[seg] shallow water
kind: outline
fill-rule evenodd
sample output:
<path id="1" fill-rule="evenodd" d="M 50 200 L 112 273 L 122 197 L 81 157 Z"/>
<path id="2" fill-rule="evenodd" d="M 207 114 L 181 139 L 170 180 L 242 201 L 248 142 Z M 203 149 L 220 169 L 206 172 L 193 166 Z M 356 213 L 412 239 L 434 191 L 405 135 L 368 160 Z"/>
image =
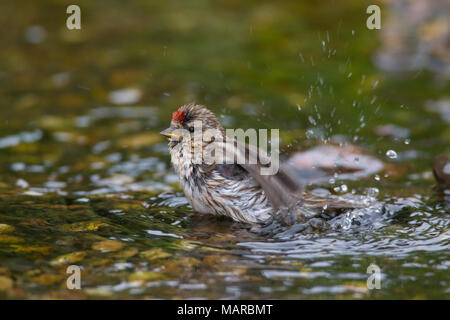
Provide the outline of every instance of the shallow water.
<path id="1" fill-rule="evenodd" d="M 213 4 L 194 0 L 185 5 L 134 0 L 121 3 L 79 1 L 83 12 L 82 31 L 65 30 L 65 7 L 52 1 L 40 1 L 38 5 L 23 0 L 0 4 L 3 27 L 0 57 L 0 298 L 292 298 L 450 298 L 449 194 L 437 189 L 431 171 L 432 158 L 450 145 L 448 117 L 448 81 L 424 69 L 395 75 L 378 70 L 372 59 L 381 45 L 377 32 L 365 29 L 365 5 L 359 1 L 323 2 L 319 5 L 291 1 L 279 6 L 271 3 L 228 1 Z M 280 128 L 282 149 L 287 156 L 323 143 L 346 146 L 353 145 L 385 164 L 381 171 L 368 170 L 361 177 L 343 172 L 341 176 L 315 179 L 307 190 L 322 188 L 339 197 L 349 194 L 374 196 L 383 208 L 345 214 L 333 222 L 342 226 L 329 231 L 304 234 L 284 228 L 266 235 L 251 231 L 247 226 L 224 219 L 194 214 L 182 192 L 170 164 L 166 141 L 159 134 L 178 105 L 195 100 L 212 108 L 226 127 Z M 70 264 L 82 267 L 82 290 L 68 290 L 66 268 Z M 367 289 L 368 267 L 374 262 L 381 270 L 381 289 Z"/>

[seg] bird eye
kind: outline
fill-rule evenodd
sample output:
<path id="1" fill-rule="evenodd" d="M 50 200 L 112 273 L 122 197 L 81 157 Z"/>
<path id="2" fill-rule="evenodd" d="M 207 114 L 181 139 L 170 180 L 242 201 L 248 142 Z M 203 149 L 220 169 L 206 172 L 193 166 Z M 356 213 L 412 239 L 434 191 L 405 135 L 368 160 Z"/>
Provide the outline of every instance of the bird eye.
<path id="1" fill-rule="evenodd" d="M 189 130 L 192 134 L 194 131 L 194 127 L 189 127 Z"/>

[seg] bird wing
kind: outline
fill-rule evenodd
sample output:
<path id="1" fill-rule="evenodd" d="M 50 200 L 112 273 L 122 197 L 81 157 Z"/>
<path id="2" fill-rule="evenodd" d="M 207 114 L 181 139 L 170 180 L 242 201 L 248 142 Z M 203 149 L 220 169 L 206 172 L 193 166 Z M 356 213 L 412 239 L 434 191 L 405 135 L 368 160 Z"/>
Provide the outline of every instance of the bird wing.
<path id="1" fill-rule="evenodd" d="M 245 169 L 252 177 L 263 189 L 268 197 L 273 208 L 276 210 L 281 207 L 285 207 L 289 208 L 296 204 L 301 199 L 302 193 L 302 188 L 298 182 L 293 179 L 294 175 L 288 165 L 280 163 L 277 171 L 271 172 L 274 164 L 271 159 L 256 147 L 238 142 L 234 139 L 227 138 L 225 142 L 218 142 L 217 148 L 222 148 L 224 162 L 221 163 L 223 167 L 226 162 L 229 167 L 234 165 Z M 232 171 L 240 171 L 239 167 Z M 233 152 L 226 152 L 231 149 Z"/>

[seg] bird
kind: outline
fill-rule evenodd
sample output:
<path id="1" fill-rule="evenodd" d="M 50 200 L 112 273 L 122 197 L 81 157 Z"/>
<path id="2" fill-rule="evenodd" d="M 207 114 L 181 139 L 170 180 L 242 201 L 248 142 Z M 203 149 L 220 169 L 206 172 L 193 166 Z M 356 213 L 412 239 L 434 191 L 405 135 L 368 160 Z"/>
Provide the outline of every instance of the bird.
<path id="1" fill-rule="evenodd" d="M 334 199 L 322 199 L 305 195 L 302 184 L 296 180 L 292 168 L 285 164 L 280 164 L 277 172 L 269 175 L 260 173 L 270 165 L 270 160 L 261 155 L 257 147 L 250 146 L 231 137 L 227 137 L 224 129 L 215 114 L 206 107 L 195 103 L 181 105 L 172 115 L 170 126 L 160 133 L 169 139 L 168 145 L 172 164 L 179 177 L 180 183 L 186 197 L 194 211 L 203 214 L 211 214 L 228 217 L 238 222 L 249 224 L 259 224 L 266 225 L 278 217 L 282 217 L 285 224 L 292 224 L 306 217 L 315 217 L 319 214 L 332 210 L 337 211 L 351 207 L 357 207 L 357 205 Z M 222 150 L 230 148 L 232 160 L 239 156 L 244 156 L 246 160 L 253 158 L 254 162 L 246 161 L 237 163 L 228 161 L 229 157 L 222 161 L 207 161 L 196 158 L 195 151 L 196 146 L 202 150 Z M 216 133 L 210 137 L 206 134 L 209 129 Z M 196 141 L 196 134 L 200 136 Z"/>

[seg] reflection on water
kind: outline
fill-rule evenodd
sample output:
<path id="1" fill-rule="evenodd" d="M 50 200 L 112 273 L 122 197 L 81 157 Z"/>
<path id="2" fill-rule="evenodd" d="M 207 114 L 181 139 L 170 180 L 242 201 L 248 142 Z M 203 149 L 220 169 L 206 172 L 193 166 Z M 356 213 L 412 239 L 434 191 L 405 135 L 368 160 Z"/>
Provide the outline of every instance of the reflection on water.
<path id="1" fill-rule="evenodd" d="M 328 1 L 318 4 L 290 0 L 283 4 L 230 1 L 212 4 L 201 1 L 178 4 L 133 0 L 126 4 L 80 1 L 84 22 L 82 31 L 68 32 L 54 16 L 65 13 L 64 7 L 45 0 L 33 5 L 19 1 L 0 4 L 0 16 L 11 32 L 2 34 L 0 80 L 0 298 L 291 298 L 442 298 L 449 295 L 449 190 L 436 191 L 431 169 L 432 159 L 450 145 L 447 105 L 448 82 L 426 71 L 392 77 L 376 69 L 371 60 L 379 48 L 376 33 L 360 25 L 366 7 L 359 1 L 348 0 L 339 4 L 339 10 L 330 11 Z M 331 229 L 305 232 L 303 226 L 273 225 L 264 232 L 226 219 L 195 214 L 180 189 L 177 177 L 170 166 L 167 143 L 158 133 L 170 122 L 170 115 L 179 104 L 195 101 L 209 105 L 227 127 L 280 128 L 282 149 L 295 166 L 309 193 L 368 203 L 368 208 L 349 211 L 328 221 Z M 72 291 L 65 288 L 66 267 L 73 264 L 82 266 L 82 290 Z M 381 270 L 381 290 L 367 290 L 367 267 L 374 262 Z M 10 12 L 21 11 L 21 20 Z"/>

